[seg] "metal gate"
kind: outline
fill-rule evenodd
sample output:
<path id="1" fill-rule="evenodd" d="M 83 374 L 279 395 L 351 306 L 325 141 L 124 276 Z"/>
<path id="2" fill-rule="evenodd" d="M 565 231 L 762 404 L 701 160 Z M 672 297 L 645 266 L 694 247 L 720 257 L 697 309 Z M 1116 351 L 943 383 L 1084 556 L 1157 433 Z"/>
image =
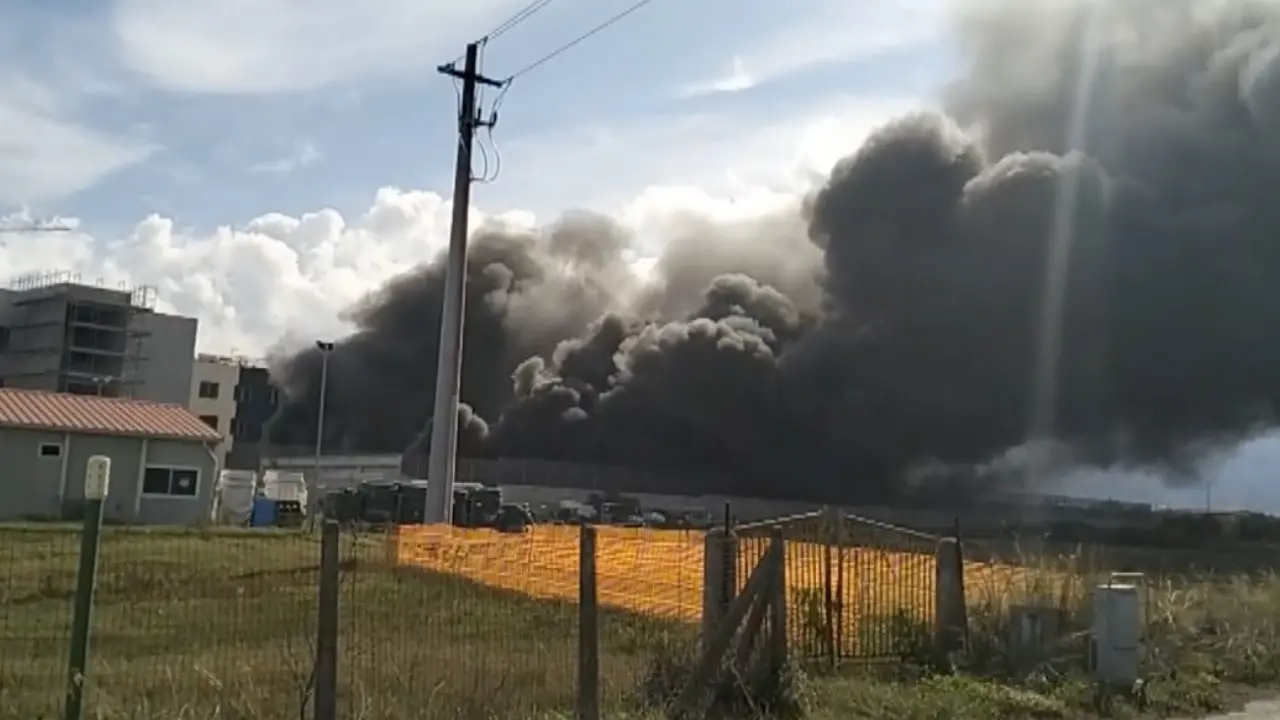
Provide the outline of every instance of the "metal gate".
<path id="1" fill-rule="evenodd" d="M 780 533 L 786 543 L 785 581 L 790 642 L 797 657 L 826 660 L 833 666 L 842 659 L 886 660 L 923 658 L 933 643 L 938 537 L 848 514 L 834 507 L 822 511 L 741 525 L 732 529 L 736 540 L 736 582 L 739 586 L 767 549 L 770 538 Z"/>

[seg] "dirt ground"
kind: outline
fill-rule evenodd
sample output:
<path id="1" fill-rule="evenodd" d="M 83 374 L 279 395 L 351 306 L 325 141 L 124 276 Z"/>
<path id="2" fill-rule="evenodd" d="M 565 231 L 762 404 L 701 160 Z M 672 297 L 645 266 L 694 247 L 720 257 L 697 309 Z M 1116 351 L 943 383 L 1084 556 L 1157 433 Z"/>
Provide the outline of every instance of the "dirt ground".
<path id="1" fill-rule="evenodd" d="M 1247 704 L 1243 710 L 1225 714 L 1212 716 L 1206 720 L 1280 720 L 1280 699 L 1254 701 Z"/>

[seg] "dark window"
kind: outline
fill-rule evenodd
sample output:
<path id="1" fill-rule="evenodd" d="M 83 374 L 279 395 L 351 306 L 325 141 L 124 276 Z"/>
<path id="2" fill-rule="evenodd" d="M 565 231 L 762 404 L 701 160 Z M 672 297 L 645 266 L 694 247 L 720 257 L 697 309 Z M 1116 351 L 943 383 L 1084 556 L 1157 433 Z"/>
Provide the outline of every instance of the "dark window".
<path id="1" fill-rule="evenodd" d="M 171 483 L 170 494 L 178 496 L 196 496 L 197 490 L 199 473 L 195 470 L 183 469 L 173 469 L 171 475 Z"/>
<path id="2" fill-rule="evenodd" d="M 214 430 L 218 430 L 219 420 L 217 416 L 211 415 L 202 415 L 198 417 L 207 425 Z"/>
<path id="3" fill-rule="evenodd" d="M 144 472 L 143 493 L 153 495 L 165 495 L 169 494 L 171 470 L 167 468 L 147 467 Z"/>
<path id="4" fill-rule="evenodd" d="M 249 402 L 252 398 L 252 391 L 251 387 L 243 385 L 237 385 L 236 390 L 236 402 Z"/>
<path id="5" fill-rule="evenodd" d="M 67 369 L 73 372 L 88 373 L 92 373 L 96 371 L 94 360 L 94 356 L 87 353 L 76 351 L 71 351 L 68 356 L 68 365 Z"/>
<path id="6" fill-rule="evenodd" d="M 272 387 L 269 394 L 269 402 L 273 405 L 277 404 L 279 400 L 278 391 L 276 388 Z"/>
<path id="7" fill-rule="evenodd" d="M 8 346 L 10 333 L 8 327 L 0 326 L 0 353 L 6 350 Z"/>
<path id="8" fill-rule="evenodd" d="M 55 443 L 42 443 L 39 448 L 39 455 L 43 458 L 57 458 L 61 457 L 62 451 L 62 445 Z"/>
<path id="9" fill-rule="evenodd" d="M 144 474 L 144 481 L 143 494 L 150 495 L 189 497 L 196 496 L 198 492 L 199 472 L 193 469 L 157 467 L 147 467 Z"/>
<path id="10" fill-rule="evenodd" d="M 239 418 L 232 418 L 230 425 L 230 433 L 234 439 L 239 439 L 242 432 L 242 424 Z"/>
<path id="11" fill-rule="evenodd" d="M 198 390 L 198 397 L 204 399 L 217 399 L 219 396 L 219 382 L 201 381 Z"/>

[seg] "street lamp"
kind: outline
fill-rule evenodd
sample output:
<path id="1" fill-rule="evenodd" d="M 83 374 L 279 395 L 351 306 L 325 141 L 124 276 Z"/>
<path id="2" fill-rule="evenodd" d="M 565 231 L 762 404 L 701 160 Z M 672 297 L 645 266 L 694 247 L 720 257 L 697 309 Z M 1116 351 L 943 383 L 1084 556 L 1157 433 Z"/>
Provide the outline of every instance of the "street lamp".
<path id="1" fill-rule="evenodd" d="M 334 342 L 329 342 L 317 340 L 314 345 L 320 351 L 322 359 L 317 418 L 316 423 L 316 436 L 314 454 L 314 465 L 315 483 L 318 488 L 320 482 L 320 473 L 325 416 L 325 410 L 327 390 L 327 382 L 329 358 L 335 346 Z"/>

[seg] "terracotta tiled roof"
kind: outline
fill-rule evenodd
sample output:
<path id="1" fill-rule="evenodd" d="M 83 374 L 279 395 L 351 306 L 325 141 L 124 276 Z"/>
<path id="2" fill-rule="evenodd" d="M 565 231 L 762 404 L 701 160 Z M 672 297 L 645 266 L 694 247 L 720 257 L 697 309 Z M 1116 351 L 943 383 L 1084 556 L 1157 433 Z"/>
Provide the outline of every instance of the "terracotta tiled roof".
<path id="1" fill-rule="evenodd" d="M 218 441 L 222 436 L 189 410 L 179 405 L 129 399 L 54 393 L 0 387 L 0 427 L 42 429 L 73 433 Z"/>

